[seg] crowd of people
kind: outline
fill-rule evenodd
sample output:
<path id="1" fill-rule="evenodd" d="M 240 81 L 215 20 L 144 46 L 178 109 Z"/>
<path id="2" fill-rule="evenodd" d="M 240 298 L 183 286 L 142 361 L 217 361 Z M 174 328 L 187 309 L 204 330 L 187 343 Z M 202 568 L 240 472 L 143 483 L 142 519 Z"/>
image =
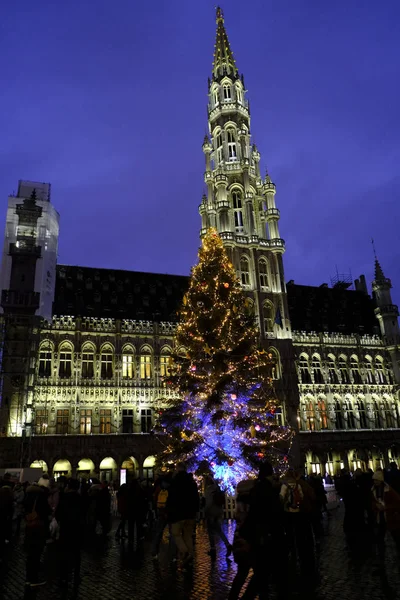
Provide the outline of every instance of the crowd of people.
<path id="1" fill-rule="evenodd" d="M 139 548 L 147 530 L 151 533 L 151 553 L 154 561 L 158 561 L 164 533 L 168 532 L 170 560 L 186 571 L 191 570 L 194 558 L 196 525 L 200 514 L 204 517 L 208 533 L 210 562 L 217 559 L 217 539 L 221 539 L 228 560 L 232 557 L 237 564 L 237 571 L 229 595 L 229 600 L 267 598 L 270 584 L 276 585 L 279 598 L 288 598 L 288 573 L 291 568 L 298 569 L 305 581 L 311 581 L 315 572 L 315 548 L 322 534 L 322 515 L 327 512 L 327 498 L 323 481 L 319 475 L 305 476 L 290 469 L 283 478 L 275 474 L 269 462 L 262 464 L 257 479 L 244 480 L 238 485 L 236 497 L 236 526 L 233 539 L 229 540 L 222 527 L 226 496 L 210 473 L 197 481 L 182 463 L 178 463 L 174 471 L 161 473 L 152 486 L 133 477 L 119 487 L 93 478 L 89 481 L 62 477 L 55 481 L 45 474 L 34 484 L 13 483 L 8 473 L 0 481 L 0 562 L 6 546 L 19 534 L 24 521 L 24 542 L 26 554 L 26 585 L 33 588 L 45 584 L 45 579 L 41 575 L 41 559 L 46 544 L 55 543 L 60 554 L 60 585 L 66 586 L 71 576 L 74 585 L 79 585 L 81 548 L 85 537 L 97 535 L 98 530 L 104 537 L 110 533 L 112 522 L 112 497 L 115 493 L 120 520 L 115 535 L 117 541 L 126 538 L 129 546 Z M 337 492 L 345 507 L 344 530 L 349 539 L 361 540 L 368 535 L 374 543 L 378 560 L 384 560 L 385 535 L 389 530 L 400 553 L 400 472 L 393 462 L 389 469 L 363 472 L 358 468 L 352 475 L 344 469 L 334 481 Z M 246 581 L 247 587 L 241 596 Z"/>

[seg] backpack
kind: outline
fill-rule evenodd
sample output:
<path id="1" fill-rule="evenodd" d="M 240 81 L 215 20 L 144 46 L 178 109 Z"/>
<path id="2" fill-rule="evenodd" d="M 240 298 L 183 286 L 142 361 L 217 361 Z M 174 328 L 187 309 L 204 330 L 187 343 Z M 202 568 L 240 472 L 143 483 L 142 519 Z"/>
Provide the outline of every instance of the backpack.
<path id="1" fill-rule="evenodd" d="M 303 499 L 303 493 L 300 486 L 297 482 L 294 488 L 288 485 L 288 497 L 287 504 L 288 508 L 295 510 L 299 509 Z"/>
<path id="2" fill-rule="evenodd" d="M 36 497 L 31 511 L 31 512 L 27 513 L 26 516 L 26 528 L 31 531 L 37 530 L 43 526 L 43 523 L 39 515 L 36 510 L 36 505 L 37 499 Z"/>
<path id="3" fill-rule="evenodd" d="M 157 508 L 160 509 L 165 509 L 169 493 L 167 489 L 161 489 L 157 497 Z"/>

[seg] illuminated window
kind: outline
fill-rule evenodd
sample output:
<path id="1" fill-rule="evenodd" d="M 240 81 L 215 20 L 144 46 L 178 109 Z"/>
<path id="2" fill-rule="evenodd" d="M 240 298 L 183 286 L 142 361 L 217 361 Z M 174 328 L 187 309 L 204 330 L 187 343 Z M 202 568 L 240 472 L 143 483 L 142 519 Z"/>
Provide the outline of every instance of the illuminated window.
<path id="1" fill-rule="evenodd" d="M 94 376 L 94 354 L 92 350 L 87 350 L 82 353 L 82 378 L 93 378 Z"/>
<path id="2" fill-rule="evenodd" d="M 264 329 L 266 333 L 269 332 L 273 332 L 274 317 L 273 314 L 273 307 L 271 303 L 267 302 L 265 302 L 263 306 L 263 311 Z"/>
<path id="3" fill-rule="evenodd" d="M 69 348 L 65 347 L 60 350 L 59 357 L 59 378 L 70 378 L 72 373 L 72 352 Z"/>
<path id="4" fill-rule="evenodd" d="M 37 409 L 35 412 L 34 430 L 35 434 L 40 435 L 46 434 L 48 425 L 48 414 L 46 410 L 44 409 Z"/>
<path id="5" fill-rule="evenodd" d="M 80 434 L 90 434 L 91 432 L 92 420 L 92 411 L 87 409 L 84 409 L 80 411 Z"/>
<path id="6" fill-rule="evenodd" d="M 162 355 L 160 358 L 160 375 L 161 377 L 165 377 L 169 376 L 169 372 L 171 361 L 171 357 L 167 355 Z"/>
<path id="7" fill-rule="evenodd" d="M 41 349 L 39 353 L 39 368 L 38 373 L 39 377 L 50 377 L 52 369 L 52 354 L 51 349 Z"/>
<path id="8" fill-rule="evenodd" d="M 314 404 L 313 400 L 309 399 L 311 400 L 307 400 L 306 407 L 306 415 L 307 429 L 311 431 L 315 431 L 316 427 L 316 417 Z"/>
<path id="9" fill-rule="evenodd" d="M 113 354 L 110 347 L 102 349 L 101 356 L 101 379 L 111 379 L 113 376 Z"/>
<path id="10" fill-rule="evenodd" d="M 153 425 L 152 422 L 153 418 L 152 413 L 152 409 L 142 409 L 141 412 L 141 432 L 144 433 L 150 433 L 152 429 Z"/>
<path id="11" fill-rule="evenodd" d="M 123 378 L 127 379 L 131 379 L 134 377 L 134 373 L 133 356 L 130 354 L 123 354 L 122 359 L 122 374 Z"/>
<path id="12" fill-rule="evenodd" d="M 250 284 L 250 279 L 249 262 L 247 258 L 243 256 L 240 260 L 241 285 L 245 286 L 249 286 Z"/>
<path id="13" fill-rule="evenodd" d="M 264 290 L 268 288 L 268 265 L 266 259 L 263 258 L 259 260 L 259 273 L 260 285 L 261 289 L 265 289 Z"/>
<path id="14" fill-rule="evenodd" d="M 140 375 L 141 379 L 151 379 L 152 375 L 152 358 L 150 354 L 151 353 L 143 353 L 140 357 Z"/>
<path id="15" fill-rule="evenodd" d="M 326 403 L 324 399 L 319 399 L 318 402 L 318 410 L 320 418 L 321 426 L 322 429 L 328 429 L 328 421 Z"/>
<path id="16" fill-rule="evenodd" d="M 223 86 L 223 96 L 225 101 L 230 101 L 231 99 L 231 86 L 226 84 L 226 85 Z"/>
<path id="17" fill-rule="evenodd" d="M 100 433 L 102 434 L 106 434 L 111 433 L 111 409 L 100 409 Z"/>
<path id="18" fill-rule="evenodd" d="M 59 434 L 67 434 L 68 432 L 69 418 L 69 410 L 67 409 L 60 409 L 62 410 L 57 410 L 56 425 L 56 433 Z"/>

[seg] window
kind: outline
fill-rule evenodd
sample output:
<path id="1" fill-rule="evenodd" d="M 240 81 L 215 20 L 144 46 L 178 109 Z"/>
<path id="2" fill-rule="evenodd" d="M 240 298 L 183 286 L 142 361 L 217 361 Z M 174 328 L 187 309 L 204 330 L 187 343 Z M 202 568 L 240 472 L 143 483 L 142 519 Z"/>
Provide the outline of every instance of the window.
<path id="1" fill-rule="evenodd" d="M 108 347 L 104 348 L 101 354 L 101 379 L 111 379 L 113 376 L 113 354 L 111 349 L 112 348 Z"/>
<path id="2" fill-rule="evenodd" d="M 235 134 L 234 130 L 230 129 L 227 131 L 228 149 L 228 159 L 232 161 L 237 159 L 237 155 L 236 144 Z"/>
<path id="3" fill-rule="evenodd" d="M 170 373 L 169 372 L 171 360 L 171 357 L 168 355 L 161 355 L 160 358 L 160 376 L 163 377 L 168 377 Z"/>
<path id="4" fill-rule="evenodd" d="M 250 280 L 249 263 L 248 259 L 245 257 L 241 257 L 240 262 L 241 284 L 244 286 L 249 286 L 250 284 Z"/>
<path id="5" fill-rule="evenodd" d="M 263 306 L 263 311 L 264 329 L 266 333 L 269 332 L 273 332 L 274 327 L 272 326 L 274 325 L 273 308 L 272 304 L 268 302 L 265 302 Z"/>
<path id="6" fill-rule="evenodd" d="M 242 103 L 242 92 L 240 88 L 238 87 L 236 87 L 236 93 L 237 101 L 240 103 Z"/>
<path id="7" fill-rule="evenodd" d="M 348 429 L 354 429 L 356 428 L 355 419 L 352 401 L 351 400 L 347 400 L 345 401 L 345 405 L 347 420 L 347 425 Z"/>
<path id="8" fill-rule="evenodd" d="M 152 375 L 152 358 L 149 352 L 145 351 L 147 353 L 143 353 L 140 357 L 140 378 L 143 379 L 151 379 Z"/>
<path id="9" fill-rule="evenodd" d="M 306 417 L 307 429 L 311 431 L 315 431 L 316 427 L 316 417 L 314 404 L 313 400 L 309 399 L 311 400 L 307 400 L 306 407 Z"/>
<path id="10" fill-rule="evenodd" d="M 39 357 L 39 369 L 38 373 L 39 377 L 51 377 L 52 361 L 52 354 L 51 349 L 44 349 L 40 350 Z"/>
<path id="11" fill-rule="evenodd" d="M 266 260 L 264 259 L 260 259 L 259 264 L 259 273 L 260 285 L 261 289 L 267 289 L 268 287 L 268 265 Z"/>
<path id="12" fill-rule="evenodd" d="M 123 409 L 122 414 L 122 432 L 132 434 L 133 432 L 133 410 L 131 409 Z"/>
<path id="13" fill-rule="evenodd" d="M 326 403 L 324 399 L 319 399 L 318 402 L 318 410 L 320 418 L 321 426 L 322 429 L 328 429 L 328 423 L 327 412 Z"/>
<path id="14" fill-rule="evenodd" d="M 35 415 L 34 430 L 35 434 L 40 435 L 46 434 L 48 425 L 48 418 L 47 411 L 44 409 L 38 409 L 35 411 Z"/>
<path id="15" fill-rule="evenodd" d="M 226 85 L 223 86 L 223 95 L 224 101 L 230 101 L 231 99 L 231 86 L 226 84 Z"/>
<path id="16" fill-rule="evenodd" d="M 141 412 L 141 432 L 144 433 L 150 433 L 152 429 L 152 409 L 142 409 Z"/>
<path id="17" fill-rule="evenodd" d="M 377 357 L 375 363 L 375 370 L 377 381 L 381 384 L 386 383 L 385 368 L 384 370 L 383 360 L 381 357 Z"/>
<path id="18" fill-rule="evenodd" d="M 92 350 L 87 350 L 82 353 L 82 378 L 87 378 L 87 379 L 95 377 L 94 376 L 94 354 Z"/>
<path id="19" fill-rule="evenodd" d="M 335 428 L 338 429 L 344 429 L 344 421 L 343 417 L 341 404 L 340 400 L 335 400 Z"/>
<path id="20" fill-rule="evenodd" d="M 299 364 L 300 374 L 301 383 L 311 383 L 311 376 L 309 367 L 308 358 L 306 355 L 301 355 L 299 360 Z"/>
<path id="21" fill-rule="evenodd" d="M 371 384 L 376 382 L 375 381 L 372 363 L 371 359 L 368 357 L 366 357 L 365 367 L 366 375 L 366 382 Z"/>
<path id="22" fill-rule="evenodd" d="M 241 193 L 238 191 L 232 191 L 232 200 L 234 213 L 234 217 L 235 229 L 237 233 L 243 232 L 243 219 L 242 204 Z"/>
<path id="23" fill-rule="evenodd" d="M 380 407 L 377 401 L 374 401 L 373 404 L 375 419 L 375 428 L 382 428 L 383 426 L 382 417 L 380 409 Z"/>
<path id="24" fill-rule="evenodd" d="M 335 358 L 329 354 L 328 359 L 328 366 L 329 378 L 331 383 L 336 384 L 338 383 L 338 376 L 336 371 L 336 367 Z"/>
<path id="25" fill-rule="evenodd" d="M 352 356 L 350 360 L 350 365 L 351 373 L 353 380 L 354 384 L 361 384 L 362 382 L 361 376 L 360 374 L 358 361 L 357 357 L 353 356 Z"/>
<path id="26" fill-rule="evenodd" d="M 92 411 L 87 409 L 84 409 L 80 411 L 80 434 L 90 434 L 91 432 L 92 418 Z"/>
<path id="27" fill-rule="evenodd" d="M 107 434 L 111 433 L 111 409 L 100 409 L 100 433 L 103 434 Z"/>
<path id="28" fill-rule="evenodd" d="M 318 355 L 313 355 L 312 360 L 312 367 L 314 378 L 314 383 L 320 383 L 318 384 L 324 383 L 324 380 L 322 372 L 321 363 L 320 359 Z"/>
<path id="29" fill-rule="evenodd" d="M 360 426 L 361 429 L 367 429 L 369 425 L 368 426 L 368 422 L 366 410 L 365 403 L 363 400 L 359 399 L 356 403 L 356 407 L 359 414 L 359 418 Z"/>
<path id="30" fill-rule="evenodd" d="M 70 378 L 72 373 L 72 352 L 69 348 L 60 349 L 59 360 L 59 378 Z"/>
<path id="31" fill-rule="evenodd" d="M 56 433 L 59 434 L 67 434 L 68 432 L 69 418 L 69 410 L 67 409 L 60 409 L 62 410 L 57 410 L 56 425 Z"/>
<path id="32" fill-rule="evenodd" d="M 347 384 L 345 383 L 350 383 L 349 372 L 348 373 L 346 358 L 340 355 L 338 363 L 341 378 L 341 382 Z"/>
<path id="33" fill-rule="evenodd" d="M 128 379 L 132 379 L 134 376 L 133 354 L 123 354 L 122 359 L 122 374 L 123 378 Z"/>
<path id="34" fill-rule="evenodd" d="M 223 144 L 222 139 L 222 133 L 220 130 L 215 136 L 215 149 L 221 148 Z"/>
<path id="35" fill-rule="evenodd" d="M 214 107 L 218 105 L 219 103 L 219 96 L 217 88 L 213 93 L 213 101 Z"/>
<path id="36" fill-rule="evenodd" d="M 386 426 L 389 428 L 397 428 L 398 424 L 397 421 L 397 413 L 395 404 L 392 401 L 388 400 L 385 403 L 385 408 Z"/>

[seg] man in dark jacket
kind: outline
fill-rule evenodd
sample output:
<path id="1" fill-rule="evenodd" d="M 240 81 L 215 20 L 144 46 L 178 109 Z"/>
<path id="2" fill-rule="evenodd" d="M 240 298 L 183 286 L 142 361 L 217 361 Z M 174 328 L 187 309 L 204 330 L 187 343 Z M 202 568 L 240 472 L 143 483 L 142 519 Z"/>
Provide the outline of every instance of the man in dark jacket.
<path id="1" fill-rule="evenodd" d="M 186 466 L 182 463 L 177 463 L 176 472 L 172 480 L 170 485 L 166 508 L 169 522 L 171 523 L 171 531 L 174 538 L 181 557 L 185 563 L 190 563 L 193 557 L 193 536 L 195 525 L 196 514 L 199 509 L 199 496 L 197 486 L 191 474 L 187 473 Z"/>
<path id="2" fill-rule="evenodd" d="M 63 585 L 67 584 L 69 574 L 72 569 L 74 572 L 74 584 L 77 585 L 79 581 L 81 557 L 81 547 L 84 528 L 84 517 L 83 502 L 79 492 L 79 481 L 76 479 L 70 479 L 67 484 L 66 491 L 60 496 L 60 500 L 55 512 L 55 517 L 60 527 L 59 540 L 60 548 L 62 555 L 62 569 L 61 580 Z"/>
<path id="3" fill-rule="evenodd" d="M 41 556 L 45 546 L 48 535 L 49 517 L 51 513 L 51 509 L 48 502 L 48 490 L 44 487 L 37 484 L 34 484 L 27 487 L 24 503 L 26 524 L 25 531 L 25 546 L 27 555 L 26 568 L 26 585 L 32 587 L 45 584 L 45 581 L 39 579 L 39 575 Z"/>

